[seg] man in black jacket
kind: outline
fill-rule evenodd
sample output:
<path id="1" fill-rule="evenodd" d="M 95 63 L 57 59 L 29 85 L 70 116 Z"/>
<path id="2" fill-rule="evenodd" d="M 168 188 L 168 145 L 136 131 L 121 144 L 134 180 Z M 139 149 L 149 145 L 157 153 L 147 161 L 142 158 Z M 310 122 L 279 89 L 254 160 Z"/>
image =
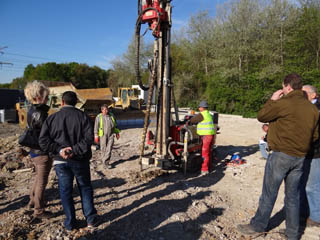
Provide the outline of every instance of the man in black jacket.
<path id="1" fill-rule="evenodd" d="M 61 110 L 49 116 L 45 122 L 42 128 L 39 139 L 39 144 L 43 151 L 49 152 L 53 156 L 55 169 L 58 179 L 60 196 L 66 218 L 64 224 L 67 230 L 71 230 L 76 227 L 76 221 L 74 204 L 72 195 L 73 187 L 73 179 L 76 178 L 77 183 L 79 190 L 82 203 L 83 212 L 86 218 L 88 227 L 94 227 L 97 223 L 97 213 L 93 201 L 93 190 L 91 184 L 90 170 L 89 161 L 92 156 L 91 147 L 93 140 L 93 130 L 90 118 L 82 111 L 74 107 L 77 102 L 77 94 L 71 91 L 63 92 L 62 101 L 62 106 Z"/>

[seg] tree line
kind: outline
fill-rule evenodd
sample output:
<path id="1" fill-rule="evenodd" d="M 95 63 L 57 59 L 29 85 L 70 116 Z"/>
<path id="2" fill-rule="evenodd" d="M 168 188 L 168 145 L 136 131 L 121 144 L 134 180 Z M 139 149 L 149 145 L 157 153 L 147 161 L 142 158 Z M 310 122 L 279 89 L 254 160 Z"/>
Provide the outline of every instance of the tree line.
<path id="1" fill-rule="evenodd" d="M 177 34 L 176 39 L 172 47 L 173 69 L 176 94 L 179 103 L 184 105 L 189 104 L 195 106 L 200 99 L 207 99 L 211 107 L 219 112 L 255 116 L 260 108 L 275 90 L 281 88 L 281 83 L 285 75 L 294 72 L 302 76 L 305 84 L 312 84 L 320 89 L 320 66 L 319 62 L 320 44 L 320 1 L 316 0 L 302 1 L 298 4 L 294 4 L 290 1 L 284 0 L 236 0 L 228 3 L 218 8 L 216 17 L 211 17 L 204 11 L 191 18 L 187 28 L 181 33 Z M 194 98 L 194 102 L 189 101 Z"/>
<path id="2" fill-rule="evenodd" d="M 295 72 L 302 76 L 305 84 L 312 84 L 320 90 L 320 0 L 301 0 L 296 3 L 289 0 L 232 0 L 217 7 L 216 16 L 210 16 L 207 11 L 202 11 L 191 17 L 187 25 L 174 33 L 171 46 L 172 66 L 172 77 L 176 99 L 179 106 L 185 106 L 196 107 L 199 101 L 204 99 L 208 100 L 211 109 L 224 113 L 237 114 L 245 116 L 254 117 L 260 108 L 276 89 L 281 88 L 281 83 L 285 75 Z M 27 81 L 35 80 L 62 81 L 71 82 L 78 88 L 110 87 L 114 90 L 120 86 L 129 86 L 136 83 L 134 66 L 135 58 L 135 45 L 133 39 L 125 53 L 112 61 L 112 68 L 106 71 L 97 67 L 90 67 L 85 64 L 72 63 L 64 64 L 48 63 L 35 66 L 29 64 L 24 71 L 24 76 L 13 80 L 9 87 L 16 88 L 22 88 Z M 147 59 L 152 58 L 153 43 L 147 43 L 140 47 L 141 51 L 140 62 L 147 63 Z M 148 72 L 146 66 L 142 66 L 142 78 L 146 82 L 148 78 Z"/>
<path id="3" fill-rule="evenodd" d="M 54 62 L 47 62 L 49 63 L 38 64 L 36 67 L 31 64 L 26 66 L 23 76 L 13 79 L 11 83 L 5 85 L 10 88 L 23 89 L 27 82 L 35 80 L 51 81 L 56 82 L 71 82 L 75 87 L 80 89 L 89 88 L 102 88 L 108 86 L 108 81 L 109 71 L 104 70 L 96 66 L 90 67 L 86 64 L 81 64 L 74 62 L 68 63 L 58 64 Z"/>
<path id="4" fill-rule="evenodd" d="M 172 66 L 172 77 L 176 99 L 179 106 L 188 106 L 196 108 L 199 101 L 204 99 L 208 100 L 210 108 L 222 113 L 238 114 L 248 117 L 255 117 L 260 108 L 270 97 L 273 92 L 281 87 L 284 76 L 290 73 L 298 73 L 303 77 L 304 83 L 313 85 L 320 89 L 320 0 L 302 0 L 297 3 L 287 0 L 232 0 L 216 8 L 216 16 L 210 16 L 205 10 L 190 18 L 187 26 L 174 33 L 171 46 Z M 134 63 L 135 57 L 134 42 L 132 41 L 125 53 L 112 63 L 114 72 L 118 75 L 119 83 L 128 85 L 135 82 Z M 145 62 L 152 57 L 152 44 L 144 44 L 140 62 Z M 142 77 L 145 82 L 147 81 L 147 72 L 146 68 Z"/>

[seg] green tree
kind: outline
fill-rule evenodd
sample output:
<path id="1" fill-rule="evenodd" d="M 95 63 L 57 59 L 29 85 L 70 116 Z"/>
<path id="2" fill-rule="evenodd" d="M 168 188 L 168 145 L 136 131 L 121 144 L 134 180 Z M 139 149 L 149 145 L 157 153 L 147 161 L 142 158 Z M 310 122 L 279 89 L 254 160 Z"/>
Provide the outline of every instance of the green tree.
<path id="1" fill-rule="evenodd" d="M 10 88 L 11 87 L 11 83 L 2 83 L 4 84 L 0 84 L 0 88 Z"/>
<path id="2" fill-rule="evenodd" d="M 126 52 L 122 54 L 122 56 L 115 58 L 111 63 L 112 67 L 112 71 L 110 71 L 110 84 L 111 88 L 115 91 L 119 86 L 125 87 L 129 87 L 133 84 L 137 84 L 137 81 L 135 71 L 136 54 L 135 45 L 135 40 L 133 37 L 129 44 Z M 153 59 L 153 45 L 149 44 L 145 44 L 142 38 L 140 45 L 140 57 L 139 55 L 141 65 L 141 69 L 142 81 L 147 84 L 148 80 L 148 76 L 149 76 L 147 68 L 148 59 Z"/>
<path id="3" fill-rule="evenodd" d="M 11 82 L 10 88 L 15 89 L 24 89 L 24 88 L 26 85 L 28 81 L 28 80 L 22 77 L 18 78 L 13 79 L 12 84 Z"/>
<path id="4" fill-rule="evenodd" d="M 48 63 L 40 64 L 36 66 L 29 64 L 25 69 L 23 77 L 18 78 L 14 79 L 10 85 L 11 88 L 24 88 L 27 82 L 35 80 L 51 81 L 66 82 L 72 82 L 76 88 L 89 88 L 108 87 L 108 80 L 110 73 L 96 66 L 90 67 L 86 64 L 74 63 L 76 62 L 59 64 L 52 62 Z"/>
<path id="5" fill-rule="evenodd" d="M 296 47 L 297 52 L 300 59 L 299 63 L 304 65 L 306 70 L 310 70 L 314 68 L 320 69 L 320 6 L 319 1 L 307 1 L 300 10 L 301 13 L 297 22 L 294 33 L 294 44 Z"/>

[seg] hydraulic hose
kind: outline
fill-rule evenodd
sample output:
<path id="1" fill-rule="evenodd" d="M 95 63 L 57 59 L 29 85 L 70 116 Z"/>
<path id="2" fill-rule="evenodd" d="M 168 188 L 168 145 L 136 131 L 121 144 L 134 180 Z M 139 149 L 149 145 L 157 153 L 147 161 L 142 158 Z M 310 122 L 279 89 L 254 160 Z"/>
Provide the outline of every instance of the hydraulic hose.
<path id="1" fill-rule="evenodd" d="M 179 145 L 183 146 L 185 144 L 182 142 L 173 141 L 169 143 L 168 148 L 168 152 L 171 157 L 172 161 L 173 160 L 175 159 L 174 155 L 171 150 L 172 149 L 170 149 L 173 144 Z"/>
<path id="2" fill-rule="evenodd" d="M 150 88 L 147 86 L 145 86 L 143 85 L 140 73 L 140 40 L 141 20 L 144 13 L 150 10 L 153 10 L 157 12 L 158 19 L 157 20 L 157 24 L 153 31 L 153 35 L 155 35 L 154 33 L 157 29 L 159 25 L 160 21 L 160 12 L 155 8 L 149 7 L 151 8 L 147 8 L 142 11 L 140 10 L 141 8 L 140 1 L 138 1 L 138 11 L 139 15 L 136 22 L 135 38 L 136 52 L 136 57 L 135 68 L 136 76 L 139 85 L 142 90 L 146 91 Z"/>
<path id="3" fill-rule="evenodd" d="M 168 146 L 168 152 L 172 159 L 173 160 L 174 160 L 174 156 L 170 148 L 172 148 L 170 147 L 174 144 L 182 146 L 184 145 L 184 142 L 181 142 L 173 141 L 169 143 Z M 192 141 L 193 140 L 193 136 L 191 130 L 186 127 L 182 127 L 180 131 L 181 135 L 180 133 L 180 139 L 184 139 L 186 132 L 183 137 L 182 132 L 181 130 L 183 129 L 187 132 L 190 137 L 190 140 L 188 141 Z"/>
<path id="4" fill-rule="evenodd" d="M 183 129 L 188 132 L 188 133 L 190 137 L 190 141 L 194 140 L 193 139 L 193 135 L 190 129 L 185 126 L 183 126 L 182 128 L 181 126 L 180 135 L 180 139 L 183 139 L 182 132 L 181 130 Z"/>

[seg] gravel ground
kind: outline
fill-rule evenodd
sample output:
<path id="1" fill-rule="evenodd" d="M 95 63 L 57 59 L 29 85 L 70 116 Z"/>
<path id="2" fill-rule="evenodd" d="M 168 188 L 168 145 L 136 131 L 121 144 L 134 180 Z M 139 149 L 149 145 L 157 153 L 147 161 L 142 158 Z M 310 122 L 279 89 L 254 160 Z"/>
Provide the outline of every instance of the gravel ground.
<path id="1" fill-rule="evenodd" d="M 112 158 L 112 169 L 106 169 L 99 159 L 99 151 L 94 151 L 91 166 L 92 183 L 94 188 L 95 205 L 101 218 L 101 224 L 94 230 L 87 229 L 81 209 L 80 197 L 75 184 L 74 193 L 77 217 L 80 221 L 80 228 L 71 232 L 66 232 L 62 225 L 64 216 L 59 198 L 57 182 L 54 171 L 50 173 L 49 182 L 46 192 L 48 210 L 54 213 L 54 217 L 47 220 L 34 219 L 31 211 L 26 208 L 29 199 L 28 194 L 33 175 L 30 157 L 24 157 L 24 153 L 17 144 L 17 138 L 22 131 L 17 124 L 0 124 L 0 239 L 128 239 L 132 240 L 151 239 L 157 240 L 180 239 L 283 239 L 278 230 L 285 227 L 282 210 L 283 204 L 283 185 L 280 190 L 277 202 L 274 208 L 270 232 L 253 238 L 243 236 L 237 232 L 236 227 L 238 223 L 247 223 L 254 214 L 257 207 L 261 190 L 265 161 L 260 159 L 257 143 L 263 133 L 261 129 L 261 124 L 255 119 L 246 119 L 241 117 L 221 114 L 219 118 L 219 125 L 221 129 L 216 142 L 218 157 L 214 162 L 214 171 L 209 175 L 201 176 L 197 173 L 190 173 L 184 176 L 181 171 L 172 170 L 168 171 L 152 168 L 140 172 L 138 151 L 142 130 L 139 128 L 123 130 L 120 139 L 115 142 Z M 306 228 L 302 239 L 320 239 L 319 228 Z M 237 166 L 232 166 L 227 164 L 230 157 L 236 151 L 247 163 Z M 26 169 L 25 172 L 13 173 L 15 169 Z"/>

